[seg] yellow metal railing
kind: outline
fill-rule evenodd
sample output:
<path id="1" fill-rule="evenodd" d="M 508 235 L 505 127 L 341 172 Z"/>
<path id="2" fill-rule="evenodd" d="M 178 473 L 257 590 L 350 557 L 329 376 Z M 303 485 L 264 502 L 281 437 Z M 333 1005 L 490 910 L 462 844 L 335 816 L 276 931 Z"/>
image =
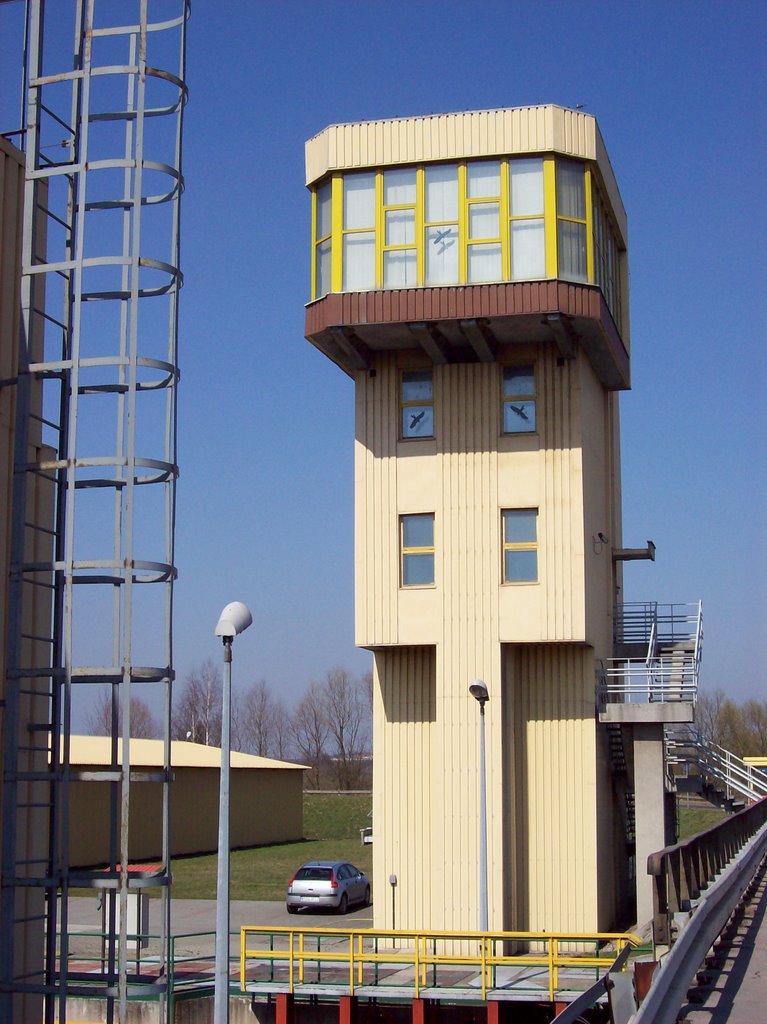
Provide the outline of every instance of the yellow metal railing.
<path id="1" fill-rule="evenodd" d="M 526 968 L 539 979 L 530 988 L 542 992 L 540 969 L 546 969 L 548 997 L 552 1002 L 560 986 L 560 974 L 571 968 L 594 968 L 596 980 L 607 971 L 626 946 L 640 946 L 641 939 L 630 933 L 571 933 L 412 931 L 363 929 L 250 926 L 241 929 L 240 964 L 240 988 L 247 992 L 261 988 L 294 992 L 297 986 L 312 985 L 342 987 L 352 995 L 361 987 L 386 986 L 388 976 L 412 969 L 412 979 L 395 981 L 398 988 L 410 988 L 417 999 L 423 990 L 444 987 L 453 989 L 469 988 L 484 999 L 496 986 L 496 971 L 502 967 Z M 476 976 L 468 986 L 465 978 L 444 980 L 440 987 L 440 974 L 451 968 L 460 968 L 470 976 L 475 970 Z M 521 990 L 525 970 L 515 979 L 515 989 Z M 328 967 L 333 969 L 334 978 L 328 978 Z"/>

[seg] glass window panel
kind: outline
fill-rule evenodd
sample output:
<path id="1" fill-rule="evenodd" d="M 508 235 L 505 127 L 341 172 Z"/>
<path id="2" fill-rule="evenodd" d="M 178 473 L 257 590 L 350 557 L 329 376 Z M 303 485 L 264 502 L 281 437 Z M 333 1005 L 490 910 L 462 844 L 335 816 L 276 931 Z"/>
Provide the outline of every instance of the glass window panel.
<path id="1" fill-rule="evenodd" d="M 406 554 L 403 559 L 403 584 L 406 586 L 429 585 L 434 583 L 434 555 L 429 553 L 421 554 Z"/>
<path id="2" fill-rule="evenodd" d="M 511 275 L 513 279 L 519 279 L 540 278 L 545 276 L 545 247 L 544 220 L 529 220 L 513 221 L 511 225 Z"/>
<path id="3" fill-rule="evenodd" d="M 317 190 L 316 213 L 316 238 L 323 238 L 331 233 L 332 212 L 331 211 L 331 183 L 327 182 Z"/>
<path id="4" fill-rule="evenodd" d="M 469 239 L 498 237 L 500 233 L 499 203 L 480 203 L 469 206 Z"/>
<path id="5" fill-rule="evenodd" d="M 344 179 L 344 210 L 343 223 L 344 229 L 350 229 L 371 228 L 375 226 L 375 173 L 346 175 Z"/>
<path id="6" fill-rule="evenodd" d="M 537 550 L 508 550 L 504 552 L 505 572 L 505 581 L 510 582 L 536 582 L 538 577 L 537 568 Z"/>
<path id="7" fill-rule="evenodd" d="M 527 159 L 523 160 L 512 160 L 509 164 L 510 194 L 510 211 L 513 216 L 520 216 L 542 214 L 544 209 L 543 174 L 543 163 L 541 159 Z"/>
<path id="8" fill-rule="evenodd" d="M 454 283 L 458 281 L 459 268 L 458 253 L 458 230 L 456 225 L 437 226 L 426 229 L 426 283 L 432 285 Z"/>
<path id="9" fill-rule="evenodd" d="M 481 161 L 467 164 L 467 189 L 469 198 L 499 197 L 500 193 L 500 161 Z"/>
<path id="10" fill-rule="evenodd" d="M 507 434 L 511 433 L 532 432 L 536 431 L 536 403 L 532 400 L 517 399 L 505 402 L 503 406 L 503 432 Z"/>
<path id="11" fill-rule="evenodd" d="M 414 514 L 402 516 L 402 542 L 404 548 L 433 547 L 433 536 L 434 518 L 432 514 Z"/>
<path id="12" fill-rule="evenodd" d="M 408 210 L 386 211 L 385 220 L 386 232 L 384 245 L 415 244 L 415 212 Z"/>
<path id="13" fill-rule="evenodd" d="M 425 218 L 426 222 L 445 221 L 458 221 L 458 170 L 456 165 L 437 165 L 425 167 Z"/>
<path id="14" fill-rule="evenodd" d="M 402 384 L 402 397 L 403 401 L 431 400 L 433 393 L 433 385 L 432 372 L 428 370 L 423 371 L 410 371 L 403 373 Z"/>
<path id="15" fill-rule="evenodd" d="M 530 366 L 505 367 L 503 373 L 503 394 L 511 396 L 526 396 L 535 394 L 535 386 L 534 367 Z"/>
<path id="16" fill-rule="evenodd" d="M 347 291 L 359 291 L 375 288 L 375 232 L 363 232 L 346 235 L 343 239 L 343 288 Z"/>
<path id="17" fill-rule="evenodd" d="M 416 250 L 397 250 L 384 252 L 384 286 L 389 288 L 396 287 L 414 287 L 417 283 L 417 273 Z"/>
<path id="18" fill-rule="evenodd" d="M 558 237 L 559 271 L 561 277 L 582 281 L 587 281 L 586 230 L 586 225 L 581 223 L 559 220 L 558 225 Z"/>
<path id="19" fill-rule="evenodd" d="M 504 539 L 506 544 L 517 543 L 535 543 L 537 539 L 536 534 L 537 511 L 533 509 L 504 510 Z"/>
<path id="20" fill-rule="evenodd" d="M 386 171 L 384 175 L 384 206 L 416 203 L 416 171 L 413 167 Z"/>
<path id="21" fill-rule="evenodd" d="M 319 296 L 329 293 L 331 289 L 331 241 L 328 239 L 316 246 L 316 294 Z"/>
<path id="22" fill-rule="evenodd" d="M 432 437 L 434 433 L 433 426 L 433 406 L 408 405 L 402 409 L 402 437 Z"/>
<path id="23" fill-rule="evenodd" d="M 501 280 L 501 244 L 481 244 L 479 245 L 470 245 L 468 252 L 468 278 L 470 282 L 475 282 Z"/>
<path id="24" fill-rule="evenodd" d="M 575 161 L 558 161 L 556 170 L 557 212 L 559 216 L 586 219 L 584 169 L 583 164 Z"/>

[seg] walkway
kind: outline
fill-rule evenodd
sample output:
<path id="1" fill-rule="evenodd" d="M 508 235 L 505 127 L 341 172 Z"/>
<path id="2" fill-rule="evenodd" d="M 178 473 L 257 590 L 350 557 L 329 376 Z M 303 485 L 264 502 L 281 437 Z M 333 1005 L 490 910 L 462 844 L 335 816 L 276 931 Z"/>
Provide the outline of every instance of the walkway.
<path id="1" fill-rule="evenodd" d="M 689 1002 L 680 1009 L 679 1021 L 688 1024 L 760 1024 L 767 1019 L 767 867 L 763 863 L 760 881 L 752 897 L 745 906 L 739 919 L 730 923 L 715 947 L 708 967 L 700 982 L 689 994 Z"/>

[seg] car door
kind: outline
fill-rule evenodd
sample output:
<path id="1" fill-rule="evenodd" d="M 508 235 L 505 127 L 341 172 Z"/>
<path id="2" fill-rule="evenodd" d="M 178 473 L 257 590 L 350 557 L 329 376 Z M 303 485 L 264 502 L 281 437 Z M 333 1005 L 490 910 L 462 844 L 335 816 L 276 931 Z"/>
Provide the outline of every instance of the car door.
<path id="1" fill-rule="evenodd" d="M 363 899 L 365 886 L 361 873 L 356 867 L 350 864 L 346 864 L 345 866 L 349 880 L 349 899 L 355 901 L 359 901 Z"/>

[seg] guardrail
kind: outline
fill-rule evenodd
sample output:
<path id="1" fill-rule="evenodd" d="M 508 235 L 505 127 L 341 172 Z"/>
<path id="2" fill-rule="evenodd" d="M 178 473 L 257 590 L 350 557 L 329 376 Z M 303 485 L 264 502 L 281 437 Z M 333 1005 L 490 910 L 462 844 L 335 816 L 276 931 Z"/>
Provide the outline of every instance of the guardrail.
<path id="1" fill-rule="evenodd" d="M 498 978 L 500 968 L 518 968 L 514 981 L 514 992 L 533 991 L 552 1002 L 570 968 L 578 971 L 582 981 L 584 968 L 594 968 L 595 980 L 608 971 L 627 946 L 639 946 L 641 939 L 629 933 L 572 933 L 411 931 L 329 928 L 305 928 L 254 926 L 241 929 L 241 989 L 247 993 L 284 991 L 292 993 L 305 986 L 318 995 L 324 992 L 358 994 L 384 995 L 388 986 L 415 998 L 447 988 L 454 997 L 462 992 L 486 999 L 488 992 L 508 987 L 508 978 Z M 605 951 L 606 943 L 614 944 L 614 951 Z M 585 953 L 583 948 L 593 947 L 593 954 Z M 461 978 L 455 978 L 455 969 L 460 968 Z M 513 953 L 503 951 L 513 946 Z"/>
<path id="2" fill-rule="evenodd" d="M 631 1016 L 629 1024 L 674 1024 L 687 997 L 687 992 L 708 951 L 751 886 L 767 854 L 767 823 L 762 823 L 730 864 L 725 869 L 694 908 L 677 941 L 663 958 L 653 977 L 649 991 L 637 1013 Z M 763 813 L 767 812 L 767 800 L 748 810 L 754 813 L 759 806 Z M 666 850 L 652 856 L 660 857 Z"/>
<path id="3" fill-rule="evenodd" d="M 767 797 L 752 806 L 729 817 L 718 824 L 682 842 L 665 848 L 649 856 L 647 870 L 653 878 L 654 907 L 653 926 L 655 944 L 671 946 L 671 917 L 676 913 L 690 910 L 691 905 L 714 880 L 717 875 L 761 828 L 767 823 Z"/>

